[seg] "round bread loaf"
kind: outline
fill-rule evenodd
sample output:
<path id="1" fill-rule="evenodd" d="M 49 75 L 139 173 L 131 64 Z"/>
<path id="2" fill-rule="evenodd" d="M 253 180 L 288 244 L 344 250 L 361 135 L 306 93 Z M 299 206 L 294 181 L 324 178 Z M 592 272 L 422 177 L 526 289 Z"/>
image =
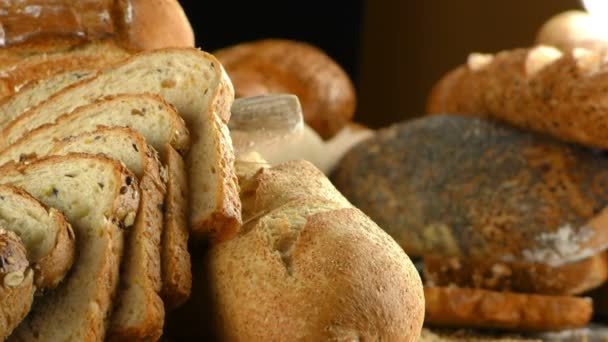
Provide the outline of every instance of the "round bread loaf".
<path id="1" fill-rule="evenodd" d="M 308 162 L 296 161 L 257 171 L 247 182 L 241 179 L 244 217 L 246 223 L 237 237 L 215 245 L 203 256 L 194 256 L 193 299 L 170 320 L 175 332 L 185 339 L 203 338 L 205 324 L 213 322 L 212 329 L 217 340 L 236 341 L 358 341 L 418 341 L 424 314 L 424 301 L 421 280 L 414 266 L 402 249 L 370 219 L 343 199 L 327 179 Z M 248 167 L 245 173 L 252 175 Z"/>
<path id="2" fill-rule="evenodd" d="M 325 139 L 329 139 L 342 129 L 353 117 L 356 105 L 355 89 L 348 75 L 339 65 L 321 50 L 306 43 L 281 39 L 268 39 L 244 43 L 218 50 L 213 53 L 224 66 L 233 83 L 237 97 L 245 97 L 273 93 L 288 93 L 297 95 L 302 104 L 305 122 Z"/>
<path id="3" fill-rule="evenodd" d="M 593 255 L 608 247 L 608 187 L 608 158 L 591 150 L 557 141 L 547 137 L 523 131 L 485 119 L 439 115 L 409 121 L 379 131 L 376 136 L 356 146 L 342 160 L 334 175 L 335 184 L 352 203 L 366 213 L 395 238 L 409 255 L 423 256 L 429 253 L 464 257 L 483 258 L 491 256 L 494 260 L 536 262 L 557 266 Z"/>
<path id="4" fill-rule="evenodd" d="M 22 320 L 30 310 L 33 300 L 35 289 L 33 278 L 33 272 L 27 259 L 27 251 L 18 236 L 12 232 L 0 228 L 0 334 L 0 340 L 4 341 Z"/>

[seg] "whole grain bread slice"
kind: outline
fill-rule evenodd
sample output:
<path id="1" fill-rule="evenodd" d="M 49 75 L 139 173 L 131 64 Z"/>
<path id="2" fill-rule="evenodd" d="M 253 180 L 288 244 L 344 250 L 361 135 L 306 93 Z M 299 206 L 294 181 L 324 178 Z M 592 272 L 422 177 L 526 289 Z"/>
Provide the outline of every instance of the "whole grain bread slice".
<path id="1" fill-rule="evenodd" d="M 49 208 L 18 187 L 1 184 L 0 189 L 0 225 L 3 229 L 11 231 L 19 236 L 27 252 L 27 258 L 34 271 L 34 283 L 38 289 L 54 288 L 62 281 L 72 265 L 76 254 L 75 247 L 74 233 L 71 226 L 60 211 L 54 208 Z"/>
<path id="2" fill-rule="evenodd" d="M 452 287 L 424 287 L 426 311 L 425 323 L 430 326 L 445 327 L 501 329 L 521 332 L 528 331 L 552 331 L 583 327 L 592 319 L 592 301 L 587 298 L 564 296 L 551 296 L 492 291 L 488 290 Z"/>
<path id="3" fill-rule="evenodd" d="M 482 288 L 490 290 L 519 292 L 552 295 L 573 295 L 580 294 L 600 286 L 608 280 L 608 254 L 604 252 L 579 261 L 554 267 L 542 263 L 514 262 L 497 261 L 490 258 L 480 259 L 471 259 L 442 256 L 425 256 L 424 261 L 424 273 L 426 285 L 443 286 L 452 286 L 476 288 Z"/>
<path id="4" fill-rule="evenodd" d="M 29 164 L 10 164 L 0 168 L 0 182 L 20 187 L 45 204 L 62 211 L 73 225 L 77 243 L 78 257 L 68 278 L 55 290 L 38 299 L 32 312 L 16 329 L 11 340 L 43 341 L 100 341 L 104 339 L 108 319 L 119 276 L 119 266 L 122 254 L 123 236 L 122 227 L 130 227 L 133 223 L 139 202 L 138 184 L 133 174 L 118 162 L 103 157 L 80 154 L 72 154 L 65 156 L 54 156 L 36 160 Z"/>
<path id="5" fill-rule="evenodd" d="M 57 119 L 54 124 L 46 124 L 29 133 L 9 148 L 0 153 L 0 165 L 10 160 L 17 161 L 28 157 L 45 155 L 50 152 L 55 141 L 65 139 L 73 135 L 95 131 L 100 126 L 112 127 L 119 126 L 129 127 L 143 136 L 148 144 L 160 152 L 161 160 L 167 167 L 167 197 L 164 203 L 165 215 L 165 227 L 162 242 L 162 255 L 163 298 L 167 308 L 172 308 L 181 304 L 189 297 L 191 285 L 191 276 L 190 257 L 187 246 L 189 236 L 187 218 L 187 182 L 184 163 L 181 156 L 175 149 L 186 153 L 190 143 L 189 134 L 184 123 L 171 106 L 156 95 L 144 94 L 131 95 L 123 94 L 99 99 Z"/>
<path id="6" fill-rule="evenodd" d="M 162 300 L 159 295 L 161 288 L 161 271 L 160 248 L 163 220 L 162 206 L 166 189 L 165 184 L 161 179 L 161 166 L 155 151 L 147 145 L 144 138 L 128 128 L 112 127 L 114 128 L 103 128 L 58 142 L 51 147 L 50 155 L 63 155 L 76 152 L 104 156 L 121 162 L 139 178 L 140 203 L 133 227 L 127 232 L 124 255 L 121 268 L 120 287 L 116 297 L 107 340 L 157 340 L 162 333 L 165 313 Z"/>
<path id="7" fill-rule="evenodd" d="M 230 107 L 234 98 L 234 89 L 220 63 L 213 56 L 198 50 L 189 48 L 157 50 L 138 54 L 109 68 L 100 71 L 96 77 L 79 82 L 53 95 L 49 99 L 19 116 L 3 129 L 0 139 L 0 148 L 6 148 L 28 132 L 46 123 L 53 122 L 59 116 L 102 96 L 124 93 L 157 93 L 174 106 L 187 123 L 193 138 L 193 144 L 187 159 L 189 182 L 192 189 L 190 193 L 190 221 L 193 232 L 200 236 L 211 235 L 219 239 L 228 238 L 236 233 L 241 223 L 237 183 L 233 168 L 234 156 L 226 123 L 230 115 Z"/>
<path id="8" fill-rule="evenodd" d="M 35 288 L 33 278 L 33 273 L 27 255 L 28 253 L 20 238 L 13 232 L 0 227 L 0 259 L 2 263 L 0 267 L 0 276 L 2 279 L 0 286 L 0 339 L 4 341 L 29 312 L 34 298 Z"/>
<path id="9" fill-rule="evenodd" d="M 48 98 L 48 94 L 54 93 L 72 84 L 87 78 L 93 77 L 97 72 L 89 70 L 72 70 L 74 71 L 63 72 L 35 81 L 33 81 L 25 85 L 15 94 L 0 99 L 0 127 L 3 127 L 10 123 L 13 119 L 21 113 L 33 107 Z M 7 83 L 0 82 L 0 93 L 10 93 L 12 90 Z"/>
<path id="10" fill-rule="evenodd" d="M 58 73 L 67 72 L 74 70 L 95 70 L 117 61 L 128 56 L 126 52 L 123 54 L 114 54 L 108 53 L 100 55 L 97 54 L 91 55 L 82 54 L 78 56 L 72 56 L 69 54 L 56 54 L 42 58 L 41 56 L 31 57 L 3 68 L 0 68 L 0 82 L 5 83 L 8 92 L 0 93 L 0 99 L 18 92 L 22 87 L 31 82 L 48 78 Z"/>

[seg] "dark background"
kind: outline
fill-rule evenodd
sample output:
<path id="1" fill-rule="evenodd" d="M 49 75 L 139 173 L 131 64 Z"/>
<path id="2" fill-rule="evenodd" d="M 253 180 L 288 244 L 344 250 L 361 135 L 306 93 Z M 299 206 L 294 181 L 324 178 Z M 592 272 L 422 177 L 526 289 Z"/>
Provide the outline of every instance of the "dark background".
<path id="1" fill-rule="evenodd" d="M 287 38 L 309 42 L 321 48 L 344 67 L 355 83 L 359 101 L 356 120 L 375 128 L 422 114 L 429 89 L 437 79 L 452 68 L 464 62 L 470 52 L 495 52 L 503 49 L 530 46 L 540 26 L 550 17 L 564 10 L 582 8 L 578 0 L 519 0 L 499 1 L 477 0 L 427 0 L 277 1 L 222 1 L 180 0 L 194 28 L 198 46 L 208 51 L 245 41 L 262 38 Z"/>

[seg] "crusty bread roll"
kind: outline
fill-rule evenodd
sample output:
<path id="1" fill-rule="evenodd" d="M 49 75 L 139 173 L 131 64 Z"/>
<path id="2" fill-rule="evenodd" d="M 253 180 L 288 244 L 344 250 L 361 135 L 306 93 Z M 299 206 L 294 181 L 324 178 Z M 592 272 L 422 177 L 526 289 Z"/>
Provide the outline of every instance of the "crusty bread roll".
<path id="1" fill-rule="evenodd" d="M 243 187 L 242 194 L 245 225 L 237 238 L 214 245 L 206 256 L 195 261 L 195 289 L 193 299 L 175 320 L 200 329 L 206 322 L 199 310 L 211 307 L 216 337 L 226 341 L 355 340 L 418 341 L 424 312 L 420 278 L 409 258 L 389 236 L 383 232 L 369 218 L 353 207 L 340 195 L 322 173 L 307 162 L 295 161 L 257 171 L 263 165 L 262 161 L 253 161 L 245 168 L 237 167 Z"/>
<path id="2" fill-rule="evenodd" d="M 84 42 L 111 38 L 128 49 L 139 50 L 169 47 L 183 47 L 194 46 L 194 35 L 188 19 L 177 0 L 103 0 L 81 1 L 59 0 L 44 2 L 29 0 L 21 1 L 7 0 L 0 15 L 0 23 L 3 34 L 2 46 L 6 47 L 0 54 L 0 59 L 13 55 L 25 56 L 42 52 L 54 52 L 69 49 Z"/>
<path id="3" fill-rule="evenodd" d="M 592 17 L 589 13 L 579 10 L 571 10 L 557 14 L 545 22 L 537 34 L 536 39 L 536 44 L 549 45 L 564 51 L 570 51 L 576 48 L 582 48 L 599 50 L 608 48 L 608 31 L 605 30 L 605 23 Z"/>
<path id="4" fill-rule="evenodd" d="M 306 43 L 281 39 L 268 39 L 259 41 L 247 42 L 215 51 L 214 54 L 225 67 L 234 85 L 237 98 L 272 93 L 289 93 L 297 95 L 302 104 L 305 122 L 314 129 L 325 139 L 330 138 L 343 128 L 353 117 L 356 105 L 356 96 L 353 84 L 346 72 L 333 60 L 321 50 Z"/>

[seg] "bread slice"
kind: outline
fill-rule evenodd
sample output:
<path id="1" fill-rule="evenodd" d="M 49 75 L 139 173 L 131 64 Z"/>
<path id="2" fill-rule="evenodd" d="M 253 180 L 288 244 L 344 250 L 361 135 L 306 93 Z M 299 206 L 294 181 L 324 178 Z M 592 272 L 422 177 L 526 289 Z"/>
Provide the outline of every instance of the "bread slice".
<path id="1" fill-rule="evenodd" d="M 120 54 L 116 54 L 106 53 L 102 55 L 81 55 L 77 57 L 70 56 L 69 54 L 61 54 L 53 55 L 42 58 L 38 56 L 29 58 L 13 64 L 8 67 L 0 68 L 0 82 L 5 83 L 5 87 L 10 91 L 7 93 L 0 93 L 0 98 L 12 95 L 17 92 L 28 83 L 50 77 L 58 73 L 76 70 L 95 70 L 117 61 L 128 56 L 128 53 Z"/>
<path id="2" fill-rule="evenodd" d="M 29 133 L 5 151 L 0 152 L 0 164 L 11 160 L 16 161 L 27 156 L 43 155 L 48 154 L 55 141 L 64 139 L 70 136 L 94 131 L 100 126 L 122 126 L 129 127 L 143 136 L 148 144 L 160 151 L 161 159 L 167 167 L 167 197 L 164 203 L 165 217 L 164 237 L 162 238 L 163 280 L 163 298 L 167 308 L 172 308 L 184 302 L 190 294 L 191 281 L 190 257 L 187 247 L 188 240 L 187 205 L 186 199 L 188 191 L 184 165 L 181 155 L 175 149 L 186 152 L 190 144 L 189 134 L 183 121 L 170 106 L 158 96 L 146 94 L 137 95 L 118 95 L 99 99 L 90 104 L 78 108 L 71 113 L 58 118 L 55 124 L 47 124 Z"/>
<path id="3" fill-rule="evenodd" d="M 168 148 L 166 156 L 167 166 L 167 192 L 164 209 L 165 215 L 165 227 L 162 239 L 161 257 L 163 274 L 163 285 L 161 294 L 167 310 L 171 310 L 181 305 L 190 297 L 192 285 L 191 257 L 188 248 L 189 235 L 187 217 L 187 210 L 188 182 L 185 165 L 181 156 L 172 148 Z"/>
<path id="4" fill-rule="evenodd" d="M 174 106 L 187 123 L 193 138 L 193 144 L 187 159 L 190 188 L 190 220 L 193 231 L 198 235 L 212 235 L 220 239 L 233 236 L 239 228 L 241 220 L 237 186 L 233 168 L 233 152 L 226 123 L 230 115 L 230 107 L 234 97 L 234 92 L 231 83 L 220 64 L 213 56 L 195 49 L 176 49 L 159 50 L 138 54 L 99 73 L 95 78 L 83 81 L 52 95 L 49 99 L 21 115 L 5 128 L 0 136 L 0 148 L 6 148 L 28 132 L 46 123 L 55 121 L 57 117 L 102 96 L 124 93 L 151 93 L 158 94 Z"/>
<path id="5" fill-rule="evenodd" d="M 72 265 L 76 255 L 74 233 L 71 226 L 60 211 L 54 208 L 49 208 L 21 189 L 10 185 L 0 185 L 0 226 L 4 229 L 11 231 L 19 236 L 27 251 L 27 257 L 34 271 L 34 283 L 38 289 L 54 288 L 62 281 Z"/>
<path id="6" fill-rule="evenodd" d="M 543 294 L 548 295 L 571 295 L 580 294 L 600 286 L 608 280 L 608 254 L 604 252 L 577 262 L 570 263 L 555 267 L 540 263 L 515 262 L 503 262 L 489 259 L 463 259 L 455 257 L 433 256 L 425 256 L 424 261 L 424 276 L 426 285 L 443 286 L 452 286 L 478 288 L 493 290 Z"/>
<path id="7" fill-rule="evenodd" d="M 0 228 L 0 277 L 3 281 L 0 285 L 0 340 L 5 341 L 12 331 L 23 319 L 30 310 L 34 298 L 35 288 L 33 278 L 33 273 L 27 257 L 28 253 L 20 238 L 13 232 Z"/>
<path id="8" fill-rule="evenodd" d="M 153 149 L 147 145 L 143 137 L 128 128 L 102 128 L 93 132 L 80 135 L 58 142 L 51 148 L 50 155 L 63 155 L 74 152 L 105 156 L 121 162 L 139 178 L 140 203 L 133 227 L 127 233 L 125 251 L 121 268 L 120 288 L 117 295 L 108 336 L 109 340 L 142 340 L 146 339 L 157 340 L 162 333 L 165 311 L 159 293 L 161 289 L 161 271 L 160 248 L 163 220 L 162 208 L 166 187 L 160 176 L 161 166 Z"/>
<path id="9" fill-rule="evenodd" d="M 552 331 L 583 327 L 592 319 L 592 301 L 587 298 L 583 298 L 564 296 L 550 296 L 504 292 L 497 292 L 488 290 L 451 287 L 424 287 L 426 311 L 425 323 L 430 326 L 445 327 L 500 329 L 511 330 L 520 332 L 529 331 Z"/>
<path id="10" fill-rule="evenodd" d="M 71 154 L 66 156 L 56 156 L 40 159 L 28 164 L 11 164 L 0 168 L 0 182 L 20 187 L 45 204 L 62 211 L 73 225 L 77 243 L 78 257 L 68 277 L 57 289 L 38 299 L 35 308 L 15 331 L 13 336 L 17 340 L 40 341 L 99 341 L 104 339 L 108 319 L 119 276 L 119 266 L 122 253 L 123 229 L 133 225 L 139 202 L 138 185 L 134 175 L 119 163 L 103 157 L 79 154 Z"/>
<path id="11" fill-rule="evenodd" d="M 0 127 L 4 127 L 12 120 L 21 113 L 47 99 L 48 95 L 56 92 L 72 84 L 95 75 L 95 71 L 87 70 L 76 70 L 59 73 L 30 83 L 24 86 L 15 94 L 0 99 Z M 3 94 L 7 94 L 13 91 L 6 83 L 0 83 L 6 85 L 6 90 L 0 90 Z"/>
<path id="12" fill-rule="evenodd" d="M 189 133 L 183 121 L 177 114 L 173 108 L 157 96 L 149 94 L 130 95 L 126 94 L 100 98 L 73 111 L 57 118 L 53 122 L 42 125 L 22 137 L 8 148 L 0 152 L 0 164 L 12 161 L 19 161 L 23 156 L 42 155 L 47 153 L 53 140 L 60 139 L 71 135 L 94 130 L 99 126 L 121 126 L 131 128 L 146 138 L 146 142 L 162 153 L 168 144 L 181 151 L 187 151 L 190 141 Z"/>

